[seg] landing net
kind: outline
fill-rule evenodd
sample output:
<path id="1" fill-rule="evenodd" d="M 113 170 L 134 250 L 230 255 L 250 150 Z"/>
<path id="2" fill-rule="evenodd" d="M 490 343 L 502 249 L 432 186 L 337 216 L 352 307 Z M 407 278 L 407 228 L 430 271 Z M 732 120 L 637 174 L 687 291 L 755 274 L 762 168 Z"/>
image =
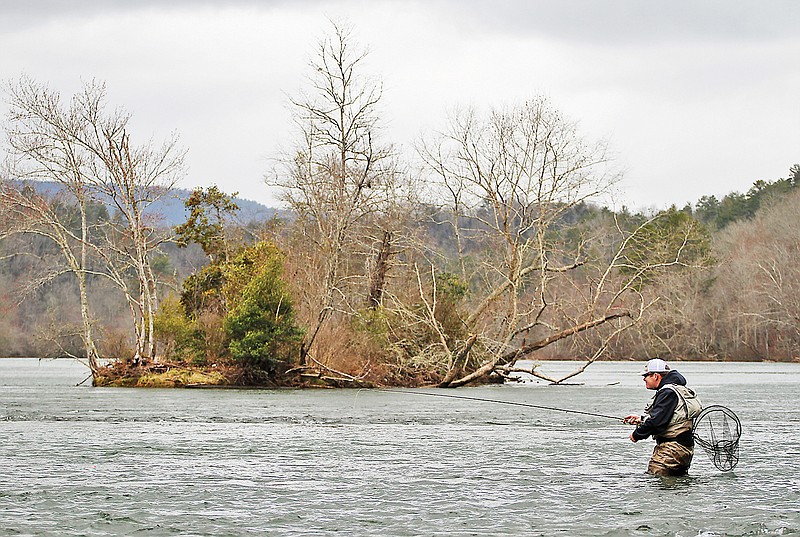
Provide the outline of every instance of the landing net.
<path id="1" fill-rule="evenodd" d="M 740 421 L 734 412 L 726 407 L 718 405 L 713 405 L 703 409 L 694 421 L 694 428 L 693 432 L 695 443 L 701 446 L 716 467 L 722 471 L 731 471 L 739 461 L 739 441 L 742 430 Z"/>

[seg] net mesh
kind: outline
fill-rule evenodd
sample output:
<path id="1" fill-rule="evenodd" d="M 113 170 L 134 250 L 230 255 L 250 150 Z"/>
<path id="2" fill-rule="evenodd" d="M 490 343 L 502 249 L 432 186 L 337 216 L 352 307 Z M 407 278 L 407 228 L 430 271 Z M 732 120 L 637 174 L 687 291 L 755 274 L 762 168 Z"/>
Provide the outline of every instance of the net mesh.
<path id="1" fill-rule="evenodd" d="M 705 408 L 695 419 L 693 432 L 695 443 L 701 446 L 716 467 L 722 471 L 731 471 L 739 461 L 739 440 L 742 432 L 740 420 L 733 411 L 724 406 L 714 405 Z"/>

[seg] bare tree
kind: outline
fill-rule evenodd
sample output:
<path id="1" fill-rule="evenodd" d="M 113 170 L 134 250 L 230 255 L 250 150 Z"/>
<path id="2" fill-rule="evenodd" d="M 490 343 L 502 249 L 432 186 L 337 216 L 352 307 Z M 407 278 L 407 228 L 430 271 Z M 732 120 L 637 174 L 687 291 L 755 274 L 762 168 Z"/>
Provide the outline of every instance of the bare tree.
<path id="1" fill-rule="evenodd" d="M 24 76 L 7 87 L 10 103 L 8 137 L 13 153 L 15 174 L 21 178 L 52 181 L 61 187 L 64 204 L 77 206 L 81 223 L 79 233 L 71 232 L 41 198 L 22 195 L 11 186 L 4 188 L 4 205 L 19 215 L 30 213 L 38 216 L 14 231 L 40 233 L 47 228 L 47 236 L 56 241 L 64 254 L 66 265 L 77 277 L 80 289 L 87 359 L 96 366 L 96 352 L 91 331 L 92 322 L 85 285 L 89 255 L 104 261 L 104 268 L 96 273 L 112 280 L 123 293 L 130 306 L 136 342 L 136 360 L 154 357 L 153 313 L 157 307 L 156 280 L 150 263 L 152 254 L 163 240 L 148 222 L 147 208 L 174 185 L 182 171 L 183 153 L 178 149 L 174 136 L 157 149 L 150 143 L 137 147 L 131 144 L 128 126 L 130 115 L 121 110 L 107 111 L 105 86 L 95 82 L 88 83 L 64 106 L 58 93 Z M 114 218 L 101 229 L 89 230 L 85 208 L 88 203 L 102 203 L 112 208 Z"/>
<path id="2" fill-rule="evenodd" d="M 79 290 L 80 308 L 83 328 L 81 335 L 85 350 L 85 359 L 91 371 L 96 372 L 98 365 L 87 287 L 87 276 L 89 272 L 90 229 L 86 211 L 87 205 L 93 200 L 86 177 L 88 154 L 73 134 L 85 129 L 86 122 L 75 99 L 67 110 L 63 108 L 59 96 L 27 78 L 22 78 L 18 83 L 9 85 L 7 93 L 10 99 L 7 135 L 15 165 L 12 172 L 20 179 L 49 180 L 64 187 L 64 191 L 60 196 L 64 201 L 59 208 L 38 194 L 31 188 L 23 188 L 21 184 L 4 181 L 0 187 L 0 203 L 7 219 L 3 234 L 31 233 L 46 237 L 58 246 L 63 256 L 64 268 L 55 268 L 36 280 L 33 287 L 45 284 L 66 270 L 74 274 Z M 78 212 L 79 229 L 68 225 L 72 209 Z"/>
<path id="3" fill-rule="evenodd" d="M 151 264 L 151 257 L 167 239 L 162 232 L 155 229 L 156 215 L 147 212 L 148 208 L 171 190 L 183 174 L 185 152 L 179 148 L 177 138 L 174 134 L 159 146 L 154 146 L 151 141 L 139 147 L 131 144 L 128 126 L 131 115 L 121 111 L 108 114 L 104 108 L 105 91 L 103 87 L 88 88 L 82 101 L 91 125 L 83 140 L 85 147 L 92 153 L 91 170 L 92 189 L 98 197 L 111 205 L 121 224 L 111 226 L 107 232 L 105 245 L 100 251 L 110 269 L 109 274 L 123 292 L 129 304 L 133 318 L 136 341 L 134 361 L 155 358 L 154 315 L 158 307 L 157 282 Z M 134 273 L 134 290 L 130 290 L 128 272 Z"/>
<path id="4" fill-rule="evenodd" d="M 374 222 L 389 204 L 396 176 L 391 148 L 378 142 L 378 108 L 382 95 L 382 85 L 362 74 L 366 53 L 354 44 L 349 29 L 334 23 L 332 33 L 319 42 L 316 55 L 310 64 L 309 92 L 291 100 L 301 139 L 291 157 L 286 159 L 286 175 L 275 180 L 275 184 L 283 189 L 285 199 L 297 215 L 297 231 L 300 235 L 294 242 L 308 244 L 306 260 L 296 263 L 306 271 L 301 279 L 304 283 L 302 304 L 312 324 L 303 345 L 302 355 L 305 360 L 322 328 L 334 312 L 353 313 L 356 292 L 351 289 L 357 284 L 363 286 L 370 300 L 380 300 L 393 240 L 392 230 L 388 228 L 378 231 L 367 226 L 370 219 Z M 366 236 L 375 236 L 379 245 L 372 264 L 355 260 L 365 255 L 358 245 Z M 365 266 L 372 266 L 372 276 L 365 276 L 359 271 Z M 365 280 L 371 280 L 371 285 L 364 285 Z"/>
<path id="5" fill-rule="evenodd" d="M 682 263 L 682 241 L 671 239 L 663 252 L 647 246 L 640 239 L 654 224 L 648 221 L 632 231 L 619 226 L 610 252 L 592 253 L 602 236 L 590 233 L 578 241 L 566 242 L 564 231 L 577 207 L 607 191 L 619 178 L 611 166 L 604 143 L 589 144 L 579 137 L 575 125 L 567 120 L 542 97 L 507 110 L 494 110 L 484 118 L 471 109 L 454 117 L 448 131 L 423 144 L 421 154 L 441 188 L 442 198 L 449 199 L 450 224 L 458 244 L 460 272 L 471 293 L 461 320 L 465 335 L 452 342 L 444 335 L 436 315 L 436 263 L 431 263 L 431 278 L 420 278 L 419 295 L 425 305 L 421 318 L 440 335 L 438 353 L 446 367 L 442 386 L 459 386 L 498 373 L 505 375 L 522 370 L 541 377 L 533 368 L 522 369 L 516 364 L 539 350 L 576 335 L 612 324 L 585 366 L 600 357 L 614 336 L 632 325 L 647 305 L 637 290 L 646 272 Z M 562 381 L 582 371 L 578 371 L 555 381 Z M 649 255 L 640 255 L 646 246 Z"/>

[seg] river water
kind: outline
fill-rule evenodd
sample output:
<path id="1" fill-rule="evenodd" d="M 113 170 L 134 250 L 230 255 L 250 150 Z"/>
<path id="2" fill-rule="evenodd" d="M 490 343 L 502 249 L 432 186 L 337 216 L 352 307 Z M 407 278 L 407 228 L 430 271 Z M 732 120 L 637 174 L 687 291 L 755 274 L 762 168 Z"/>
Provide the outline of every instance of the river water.
<path id="1" fill-rule="evenodd" d="M 454 398 L 430 397 L 375 390 L 185 390 L 98 388 L 76 386 L 88 373 L 79 363 L 63 360 L 1 359 L 0 376 L 0 535 L 195 535 L 199 536 L 244 535 L 563 535 L 722 536 L 800 535 L 800 417 L 800 364 L 726 363 L 680 363 L 678 367 L 707 404 L 722 404 L 734 410 L 743 422 L 740 462 L 733 472 L 719 472 L 698 448 L 689 477 L 661 478 L 643 474 L 653 443 L 628 441 L 630 427 L 608 418 Z M 639 412 L 649 396 L 638 373 L 643 364 L 632 362 L 596 362 L 569 387 L 536 383 L 460 389 L 443 393 L 622 416 Z M 545 371 L 570 371 L 573 363 L 544 363 Z"/>

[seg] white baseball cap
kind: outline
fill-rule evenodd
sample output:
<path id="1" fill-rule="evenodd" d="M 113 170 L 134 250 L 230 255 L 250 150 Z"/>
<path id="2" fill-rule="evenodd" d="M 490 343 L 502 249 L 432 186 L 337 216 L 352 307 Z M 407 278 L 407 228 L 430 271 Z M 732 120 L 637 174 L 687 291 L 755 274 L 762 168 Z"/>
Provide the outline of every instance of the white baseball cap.
<path id="1" fill-rule="evenodd" d="M 664 360 L 656 358 L 648 361 L 645 366 L 644 371 L 640 374 L 643 376 L 647 375 L 651 373 L 665 373 L 670 371 L 670 367 Z"/>

